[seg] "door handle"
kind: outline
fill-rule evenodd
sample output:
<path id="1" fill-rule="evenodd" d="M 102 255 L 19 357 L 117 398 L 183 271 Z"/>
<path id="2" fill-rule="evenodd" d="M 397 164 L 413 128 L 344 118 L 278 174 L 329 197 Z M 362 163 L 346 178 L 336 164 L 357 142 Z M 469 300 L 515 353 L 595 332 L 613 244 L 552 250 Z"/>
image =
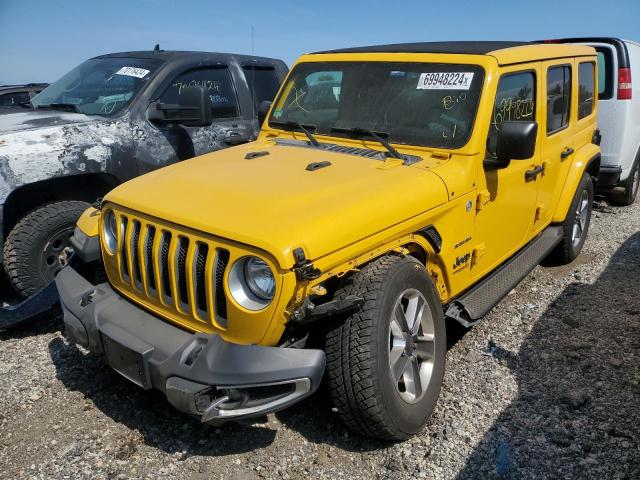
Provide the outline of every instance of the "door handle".
<path id="1" fill-rule="evenodd" d="M 539 166 L 537 166 L 530 170 L 525 171 L 525 181 L 531 181 L 536 179 L 538 175 L 539 175 L 544 172 L 545 168 L 544 164 Z"/>
<path id="2" fill-rule="evenodd" d="M 250 138 L 241 134 L 237 132 L 230 132 L 224 139 L 224 143 L 231 146 L 235 145 L 239 145 L 250 141 Z"/>
<path id="3" fill-rule="evenodd" d="M 565 159 L 574 153 L 574 149 L 570 147 L 566 147 L 561 153 L 560 155 L 561 159 Z"/>

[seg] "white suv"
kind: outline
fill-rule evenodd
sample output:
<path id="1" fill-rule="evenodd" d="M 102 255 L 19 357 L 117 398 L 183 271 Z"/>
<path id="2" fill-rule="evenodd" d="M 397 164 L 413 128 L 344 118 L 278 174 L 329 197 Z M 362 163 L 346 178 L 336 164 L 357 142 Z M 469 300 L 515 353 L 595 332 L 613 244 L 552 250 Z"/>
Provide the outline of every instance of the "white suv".
<path id="1" fill-rule="evenodd" d="M 598 94 L 598 127 L 602 136 L 601 145 L 602 155 L 598 186 L 600 191 L 609 193 L 613 201 L 622 205 L 631 205 L 635 200 L 640 182 L 640 43 L 608 37 L 586 37 L 582 38 L 569 38 L 547 41 L 561 43 L 578 43 L 590 45 L 596 49 L 598 56 L 599 89 Z"/>

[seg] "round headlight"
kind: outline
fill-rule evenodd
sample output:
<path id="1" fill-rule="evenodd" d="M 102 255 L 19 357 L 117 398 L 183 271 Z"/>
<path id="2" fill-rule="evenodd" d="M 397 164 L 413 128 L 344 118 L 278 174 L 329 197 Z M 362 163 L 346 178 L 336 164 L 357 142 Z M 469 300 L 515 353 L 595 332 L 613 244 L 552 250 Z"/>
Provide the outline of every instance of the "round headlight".
<path id="1" fill-rule="evenodd" d="M 103 230 L 104 241 L 107 250 L 109 254 L 114 254 L 116 250 L 117 246 L 117 223 L 115 214 L 112 210 L 108 210 L 105 215 L 102 222 Z"/>
<path id="2" fill-rule="evenodd" d="M 264 300 L 272 300 L 274 295 L 275 287 L 275 280 L 272 272 L 269 266 L 262 260 L 256 257 L 247 257 L 244 263 L 244 273 L 247 284 L 252 293 Z"/>
<path id="3" fill-rule="evenodd" d="M 275 291 L 275 277 L 269 265 L 263 260 L 257 257 L 252 256 L 248 256 L 240 259 L 234 263 L 229 272 L 228 283 L 229 290 L 234 299 L 243 307 L 250 310 L 261 310 L 270 304 L 274 297 Z"/>

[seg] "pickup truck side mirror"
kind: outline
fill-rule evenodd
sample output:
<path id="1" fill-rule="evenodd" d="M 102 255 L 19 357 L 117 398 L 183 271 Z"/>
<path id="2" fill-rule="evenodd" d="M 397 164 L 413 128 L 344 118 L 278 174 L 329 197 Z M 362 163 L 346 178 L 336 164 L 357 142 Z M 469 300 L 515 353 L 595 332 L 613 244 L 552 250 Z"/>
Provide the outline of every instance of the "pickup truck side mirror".
<path id="1" fill-rule="evenodd" d="M 258 119 L 259 127 L 263 127 L 262 126 L 266 118 L 271 107 L 272 103 L 271 101 L 263 101 L 259 104 L 258 113 Z"/>
<path id="2" fill-rule="evenodd" d="M 150 104 L 147 110 L 147 117 L 150 121 L 165 125 L 178 124 L 193 127 L 200 127 L 212 125 L 212 104 L 211 99 L 206 89 L 200 86 L 193 87 L 186 87 L 181 89 L 178 98 L 178 104 L 168 104 L 157 101 Z"/>
<path id="3" fill-rule="evenodd" d="M 499 161 L 522 160 L 528 159 L 532 157 L 535 151 L 537 132 L 538 126 L 536 121 L 506 121 L 502 123 L 497 135 L 496 156 Z"/>

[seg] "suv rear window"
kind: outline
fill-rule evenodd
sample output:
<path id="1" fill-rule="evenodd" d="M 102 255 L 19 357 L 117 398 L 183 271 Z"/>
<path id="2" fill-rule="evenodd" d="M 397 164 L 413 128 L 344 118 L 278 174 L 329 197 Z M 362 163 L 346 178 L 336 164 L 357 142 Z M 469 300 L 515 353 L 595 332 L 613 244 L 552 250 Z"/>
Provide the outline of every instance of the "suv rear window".
<path id="1" fill-rule="evenodd" d="M 581 119 L 593 113 L 594 105 L 595 63 L 591 62 L 584 62 L 579 64 L 578 75 L 579 90 L 578 91 L 578 119 Z"/>
<path id="2" fill-rule="evenodd" d="M 212 103 L 212 118 L 221 118 L 238 117 L 238 111 L 237 100 L 233 85 L 231 81 L 230 74 L 227 67 L 218 67 L 214 68 L 203 68 L 194 70 L 190 70 L 177 76 L 160 98 L 163 103 L 178 104 L 178 96 L 182 88 L 193 86 L 200 86 L 205 88 L 209 93 Z"/>
<path id="3" fill-rule="evenodd" d="M 571 90 L 571 69 L 568 65 L 549 68 L 547 76 L 547 134 L 553 133 L 562 129 L 568 125 L 569 121 Z"/>
<path id="4" fill-rule="evenodd" d="M 248 65 L 243 67 L 243 69 L 248 86 L 252 94 L 256 111 L 261 102 L 273 100 L 279 88 L 280 84 L 274 68 Z"/>

